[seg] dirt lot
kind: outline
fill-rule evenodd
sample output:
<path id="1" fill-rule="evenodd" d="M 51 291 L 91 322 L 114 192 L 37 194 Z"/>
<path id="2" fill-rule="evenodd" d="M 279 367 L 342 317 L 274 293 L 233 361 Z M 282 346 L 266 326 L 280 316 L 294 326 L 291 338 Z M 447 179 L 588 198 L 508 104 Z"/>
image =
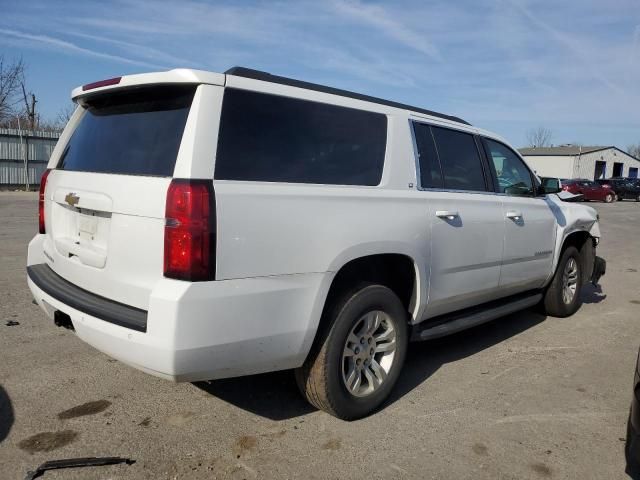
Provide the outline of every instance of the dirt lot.
<path id="1" fill-rule="evenodd" d="M 79 341 L 72 333 L 55 327 L 31 301 L 25 278 L 26 246 L 36 229 L 36 195 L 0 192 L 0 479 L 18 479 L 42 461 L 79 456 L 126 456 L 137 460 L 134 465 L 89 468 L 46 473 L 45 478 L 249 478 L 420 478 L 534 478 L 624 479 L 623 441 L 640 330 L 637 311 L 640 306 L 640 203 L 592 204 L 601 214 L 603 240 L 599 253 L 608 260 L 608 272 L 602 282 L 602 292 L 591 287 L 584 295 L 585 304 L 576 316 L 566 319 L 547 318 L 532 312 L 522 312 L 447 339 L 412 345 L 406 367 L 391 401 L 379 413 L 361 421 L 346 423 L 310 408 L 298 394 L 290 371 L 200 384 L 173 384 L 147 375 L 120 364 Z"/>

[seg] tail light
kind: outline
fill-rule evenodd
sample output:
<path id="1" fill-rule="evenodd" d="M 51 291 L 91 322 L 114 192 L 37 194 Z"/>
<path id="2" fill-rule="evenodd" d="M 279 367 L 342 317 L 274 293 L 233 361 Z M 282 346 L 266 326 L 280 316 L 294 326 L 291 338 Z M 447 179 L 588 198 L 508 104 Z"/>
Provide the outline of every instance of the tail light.
<path id="1" fill-rule="evenodd" d="M 39 217 L 39 234 L 46 234 L 45 221 L 45 196 L 46 184 L 48 176 L 51 170 L 47 168 L 43 173 L 41 177 L 39 191 L 38 213 Z"/>
<path id="2" fill-rule="evenodd" d="M 569 190 L 569 187 L 567 185 L 563 185 L 562 188 L 562 190 L 567 191 Z"/>
<path id="3" fill-rule="evenodd" d="M 215 198 L 211 180 L 173 179 L 168 189 L 166 201 L 166 220 L 164 234 L 164 277 L 190 281 L 198 281 L 213 280 L 215 276 Z"/>

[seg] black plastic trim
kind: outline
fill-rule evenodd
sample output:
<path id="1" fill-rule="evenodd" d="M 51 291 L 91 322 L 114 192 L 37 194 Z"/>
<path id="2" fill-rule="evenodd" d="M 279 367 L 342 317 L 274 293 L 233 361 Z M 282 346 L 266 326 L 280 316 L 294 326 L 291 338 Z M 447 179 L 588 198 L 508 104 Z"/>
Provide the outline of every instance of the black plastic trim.
<path id="1" fill-rule="evenodd" d="M 231 75 L 279 84 L 346 97 L 369 102 L 417 112 L 467 125 L 472 125 L 460 118 L 405 104 L 336 88 L 304 81 L 289 78 L 270 74 L 270 73 L 239 66 L 235 66 L 225 71 L 225 75 Z"/>
<path id="2" fill-rule="evenodd" d="M 494 174 L 495 170 L 495 165 L 492 169 L 493 162 L 488 155 L 484 139 L 478 135 L 474 135 L 474 139 L 476 144 L 476 148 L 480 157 L 482 166 L 483 173 L 487 190 L 491 192 L 497 193 L 497 175 Z"/>
<path id="3" fill-rule="evenodd" d="M 470 328 L 523 309 L 529 308 L 539 301 L 542 297 L 540 290 L 532 290 L 513 295 L 435 317 L 421 322 L 413 326 L 410 341 L 419 341 L 437 338 Z"/>
<path id="4" fill-rule="evenodd" d="M 28 277 L 43 291 L 57 300 L 72 308 L 110 323 L 141 332 L 146 332 L 147 326 L 147 311 L 126 305 L 100 296 L 87 291 L 69 282 L 58 275 L 46 264 L 27 266 Z"/>

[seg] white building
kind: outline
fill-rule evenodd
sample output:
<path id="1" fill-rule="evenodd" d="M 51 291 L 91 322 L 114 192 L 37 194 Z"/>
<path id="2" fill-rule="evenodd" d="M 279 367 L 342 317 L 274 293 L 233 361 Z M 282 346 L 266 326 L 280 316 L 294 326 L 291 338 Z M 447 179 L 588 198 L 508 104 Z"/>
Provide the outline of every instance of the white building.
<path id="1" fill-rule="evenodd" d="M 568 145 L 566 146 L 526 148 L 519 149 L 520 153 L 539 176 L 566 178 L 578 178 L 593 179 L 617 177 L 632 177 L 637 178 L 640 167 L 640 160 L 632 156 L 626 152 L 614 146 L 580 146 Z"/>

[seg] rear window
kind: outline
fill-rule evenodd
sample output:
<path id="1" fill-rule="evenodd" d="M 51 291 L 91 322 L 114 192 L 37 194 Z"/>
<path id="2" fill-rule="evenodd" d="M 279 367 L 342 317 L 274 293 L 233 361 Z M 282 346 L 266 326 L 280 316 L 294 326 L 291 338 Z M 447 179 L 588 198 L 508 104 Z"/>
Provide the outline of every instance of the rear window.
<path id="1" fill-rule="evenodd" d="M 172 176 L 180 144 L 196 86 L 166 86 L 141 88 L 120 92 L 112 92 L 87 99 L 83 104 L 86 111 L 71 137 L 62 155 L 58 168 L 63 170 L 132 175 L 165 176 Z"/>
<path id="2" fill-rule="evenodd" d="M 343 107 L 273 95 L 227 88 L 225 92 L 222 109 L 215 173 L 215 179 L 278 182 L 353 185 L 378 185 L 381 179 L 385 153 L 387 120 L 385 115 Z"/>

